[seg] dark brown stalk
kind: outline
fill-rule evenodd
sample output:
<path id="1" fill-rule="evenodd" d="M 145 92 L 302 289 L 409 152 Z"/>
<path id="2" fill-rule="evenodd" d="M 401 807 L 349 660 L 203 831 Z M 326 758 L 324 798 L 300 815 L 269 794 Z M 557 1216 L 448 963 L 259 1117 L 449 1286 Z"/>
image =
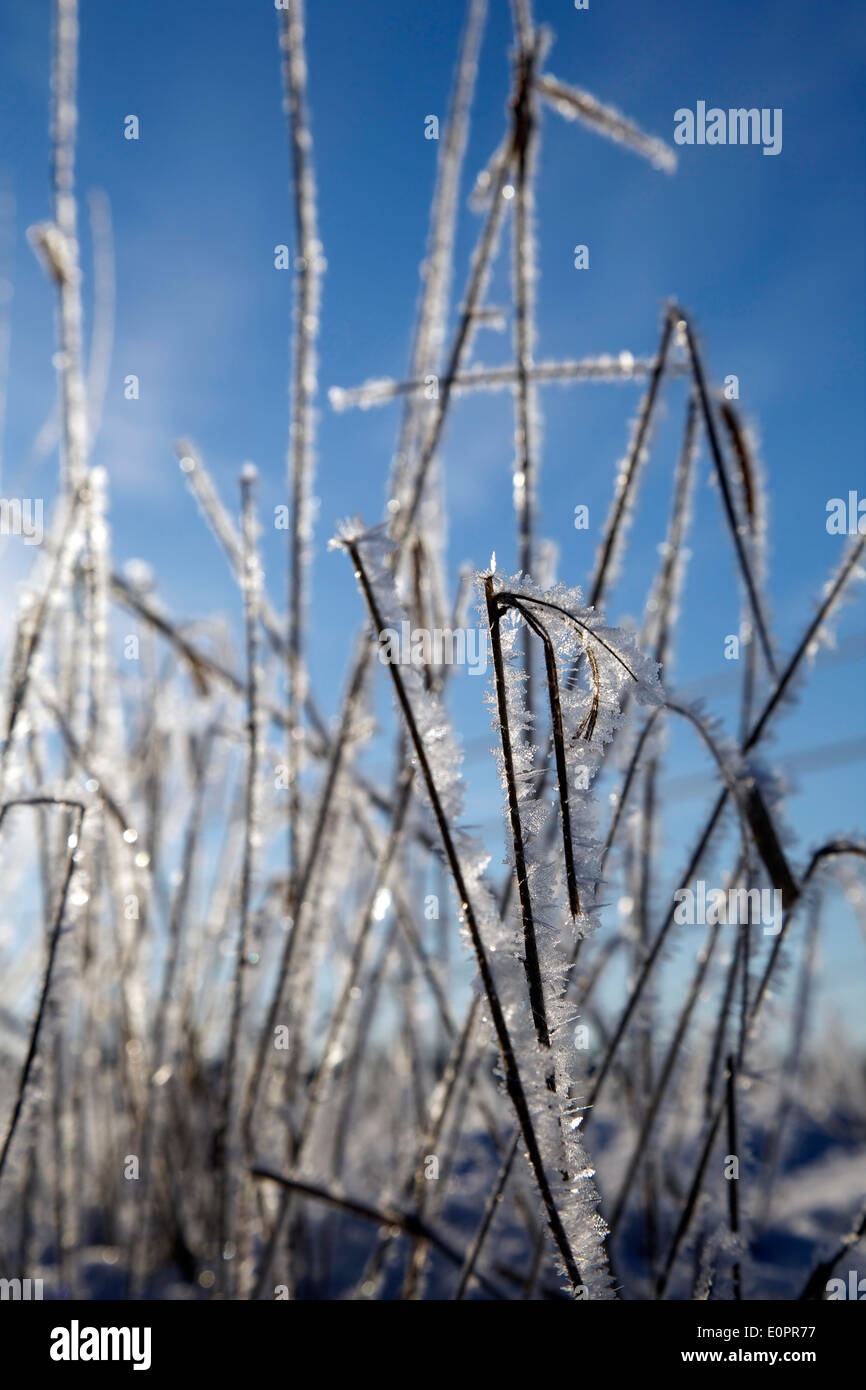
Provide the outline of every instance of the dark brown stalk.
<path id="1" fill-rule="evenodd" d="M 728 1025 L 728 1021 L 739 971 L 742 951 L 742 936 L 738 933 L 736 944 L 726 976 L 725 984 L 714 1031 L 713 1039 L 704 1087 L 704 1102 L 705 1118 L 710 1115 L 715 1096 Z M 737 881 L 736 874 L 733 882 Z"/>
<path id="2" fill-rule="evenodd" d="M 669 930 L 674 920 L 674 906 L 672 906 L 645 959 L 597 1073 L 594 1078 L 587 1106 L 591 1108 L 595 1105 L 623 1038 L 655 964 L 661 952 Z M 727 789 L 718 798 L 709 820 L 702 833 L 684 874 L 678 881 L 687 884 L 695 875 L 698 866 L 711 839 L 727 797 Z"/>
<path id="3" fill-rule="evenodd" d="M 642 461 L 644 450 L 648 440 L 662 382 L 665 372 L 674 322 L 673 311 L 669 309 L 665 312 L 659 349 L 655 359 L 648 387 L 641 404 L 637 425 L 618 487 L 615 503 L 607 524 L 598 559 L 588 600 L 588 606 L 595 609 L 602 600 L 620 528 Z"/>
<path id="4" fill-rule="evenodd" d="M 611 1236 L 615 1234 L 622 1218 L 633 1182 L 642 1161 L 648 1154 L 651 1134 L 705 978 L 719 937 L 719 925 L 711 927 L 699 959 L 689 992 L 650 1097 L 614 1208 L 610 1223 Z"/>
<path id="5" fill-rule="evenodd" d="M 563 851 L 569 904 L 572 918 L 576 919 L 581 912 L 574 856 L 571 822 L 570 798 L 563 723 L 557 664 L 552 640 L 544 628 L 523 605 L 517 604 L 518 608 L 528 625 L 540 638 L 544 644 L 547 684 L 551 721 L 551 731 L 556 760 L 558 793 L 562 824 Z M 598 674 L 596 666 L 595 671 L 594 709 L 598 708 Z M 587 739 L 592 738 L 593 719 L 591 727 L 588 722 L 584 734 Z"/>
<path id="6" fill-rule="evenodd" d="M 607 860 L 615 842 L 630 794 L 641 760 L 646 742 L 657 720 L 663 711 L 659 706 L 651 712 L 642 729 L 627 767 L 621 789 L 618 794 L 615 808 L 606 838 L 601 860 L 600 875 L 603 878 Z"/>
<path id="7" fill-rule="evenodd" d="M 739 1164 L 737 1129 L 736 1087 L 737 1061 L 733 1053 L 728 1055 L 725 1102 L 727 1118 L 727 1131 L 728 1159 L 733 1158 Z M 732 1236 L 736 1242 L 739 1234 L 739 1203 L 738 1190 L 739 1178 L 738 1174 L 728 1178 L 728 1201 L 729 1225 Z M 732 1269 L 733 1290 L 735 1300 L 740 1301 L 742 1297 L 741 1284 L 741 1269 L 739 1260 L 735 1260 Z"/>
<path id="8" fill-rule="evenodd" d="M 535 573 L 534 538 L 536 443 L 534 435 L 534 390 L 530 378 L 534 333 L 534 301 L 532 280 L 534 275 L 534 239 L 531 224 L 531 180 L 536 130 L 533 86 L 537 52 L 537 43 L 527 2 L 524 14 L 514 13 L 518 42 L 514 81 L 512 151 L 514 174 L 512 269 L 512 294 L 514 306 L 514 342 L 516 377 L 514 400 L 515 422 L 515 453 L 513 467 L 513 489 L 518 531 L 518 565 L 525 577 Z M 527 644 L 524 653 L 524 668 L 526 676 L 525 698 L 530 721 L 534 710 L 534 690 L 531 644 Z"/>
<path id="9" fill-rule="evenodd" d="M 802 638 L 781 675 L 777 680 L 773 691 L 751 731 L 744 745 L 744 751 L 750 751 L 760 739 L 768 722 L 787 692 L 789 686 L 803 658 L 830 610 L 862 558 L 866 540 L 866 536 L 862 536 L 854 542 L 839 572 L 827 592 L 823 596 L 813 619 L 807 626 Z"/>
<path id="10" fill-rule="evenodd" d="M 742 578 L 747 590 L 753 618 L 760 640 L 768 671 L 775 680 L 777 671 L 767 628 L 750 561 L 743 544 L 741 526 L 735 510 L 733 498 L 707 387 L 703 365 L 690 322 L 682 314 L 679 319 L 684 325 L 696 385 L 698 390 L 705 426 L 730 532 L 735 548 Z"/>
<path id="11" fill-rule="evenodd" d="M 760 496 L 754 464 L 744 428 L 732 403 L 723 398 L 719 403 L 720 414 L 727 431 L 737 464 L 743 497 L 744 511 L 753 551 L 757 555 L 761 540 L 762 518 L 759 513 L 759 502 Z M 757 671 L 755 643 L 748 641 L 745 648 L 740 723 L 740 742 L 746 737 L 751 723 Z"/>
<path id="12" fill-rule="evenodd" d="M 521 907 L 524 942 L 524 963 L 531 1009 L 539 1045 L 547 1050 L 551 1046 L 535 933 L 534 915 L 529 887 L 519 800 L 508 713 L 507 690 L 499 627 L 502 606 L 493 589 L 493 575 L 485 578 L 485 596 L 492 651 L 499 726 L 514 856 L 515 871 Z"/>
<path id="13" fill-rule="evenodd" d="M 408 1236 L 428 1242 L 451 1263 L 462 1269 L 463 1256 L 441 1236 L 412 1213 L 405 1213 L 392 1208 L 378 1208 L 360 1200 L 298 1178 L 278 1173 L 268 1168 L 255 1165 L 249 1170 L 253 1176 L 278 1183 L 288 1190 L 328 1204 L 351 1215 L 380 1226 L 393 1228 Z M 501 1298 L 501 1294 L 484 1276 L 476 1275 L 493 1298 Z"/>
<path id="14" fill-rule="evenodd" d="M 664 1298 L 673 1268 L 682 1242 L 685 1238 L 698 1203 L 705 1173 L 716 1139 L 723 1112 L 723 1105 L 717 1105 L 712 1116 L 707 1125 L 703 1144 L 701 1148 L 692 1182 L 680 1215 L 676 1229 L 670 1245 L 664 1266 L 656 1284 L 656 1296 L 659 1301 Z"/>
<path id="15" fill-rule="evenodd" d="M 866 858 L 866 847 L 862 844 L 844 840 L 830 841 L 813 853 L 809 864 L 800 881 L 800 893 L 785 914 L 781 929 L 775 937 L 772 948 L 759 985 L 751 1004 L 749 1019 L 750 1030 L 754 1029 L 755 1023 L 768 991 L 771 979 L 777 965 L 783 943 L 786 937 L 793 913 L 801 899 L 803 891 L 825 859 L 843 855 Z"/>
<path id="16" fill-rule="evenodd" d="M 627 663 L 605 639 L 591 627 L 559 604 L 533 595 L 513 594 L 507 591 L 500 591 L 497 597 L 501 603 L 530 603 L 555 612 L 572 624 L 579 630 L 583 638 L 591 637 L 606 651 L 610 654 L 634 681 L 638 679 Z"/>
<path id="17" fill-rule="evenodd" d="M 480 1253 L 500 1203 L 517 1154 L 520 1137 L 519 1129 L 515 1134 L 485 1206 L 483 1216 L 464 1261 L 457 1288 L 453 1296 L 455 1300 L 462 1300 L 474 1274 Z"/>

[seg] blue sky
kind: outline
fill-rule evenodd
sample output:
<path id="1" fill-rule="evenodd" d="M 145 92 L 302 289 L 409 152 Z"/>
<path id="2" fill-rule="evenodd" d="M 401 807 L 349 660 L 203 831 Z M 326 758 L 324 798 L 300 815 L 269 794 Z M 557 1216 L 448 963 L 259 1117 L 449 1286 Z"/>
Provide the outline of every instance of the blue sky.
<path id="1" fill-rule="evenodd" d="M 662 301 L 673 296 L 695 316 L 712 376 L 738 375 L 741 407 L 760 437 L 771 502 L 770 604 L 781 651 L 789 651 L 841 549 L 825 528 L 827 499 L 864 488 L 864 232 L 863 9 L 853 4 L 665 4 L 596 0 L 579 13 L 568 0 L 536 0 L 535 15 L 556 34 L 547 69 L 628 113 L 646 130 L 672 141 L 675 110 L 696 104 L 782 108 L 783 152 L 772 159 L 755 147 L 683 147 L 674 177 L 546 110 L 539 178 L 538 358 L 655 349 Z M 274 10 L 270 0 L 151 1 L 146 6 L 82 0 L 79 189 L 103 188 L 111 200 L 117 259 L 117 331 L 103 427 L 93 457 L 110 472 L 116 562 L 139 556 L 152 562 L 170 608 L 191 618 L 220 610 L 236 618 L 238 598 L 178 471 L 171 444 L 180 434 L 194 438 L 232 507 L 242 460 L 258 463 L 264 511 L 284 501 L 291 278 L 273 267 L 273 247 L 293 237 Z M 356 511 L 378 521 L 398 416 L 394 409 L 333 415 L 325 389 L 405 371 L 438 146 L 424 139 L 425 115 L 445 115 L 464 6 L 387 0 L 336 0 L 308 6 L 309 91 L 318 169 L 320 230 L 328 263 L 323 300 L 315 605 L 321 634 L 312 663 L 322 707 L 333 711 L 360 607 L 345 559 L 323 551 L 336 519 Z M 27 462 L 54 399 L 52 293 L 26 242 L 26 227 L 48 216 L 49 4 L 4 2 L 0 61 L 0 186 L 15 197 L 14 245 L 0 244 L 1 271 L 14 285 L 2 487 L 5 496 L 52 496 L 57 457 Z M 572 584 L 585 581 L 639 395 L 635 384 L 546 388 L 540 516 L 543 533 L 560 545 L 560 575 Z M 866 735 L 866 683 L 861 659 L 817 670 L 798 707 L 780 726 L 775 751 L 797 785 L 788 814 L 799 856 L 827 832 L 864 826 L 863 763 L 797 771 L 799 750 Z M 459 402 L 451 417 L 444 445 L 452 562 L 516 564 L 510 481 L 512 423 L 506 396 Z M 707 684 L 719 713 L 731 714 L 734 688 L 722 646 L 739 621 L 729 548 L 703 457 L 676 679 Z M 671 388 L 635 524 L 631 561 L 609 605 L 612 619 L 640 615 L 666 510 L 683 390 Z M 509 81 L 510 20 L 505 0 L 491 0 L 466 167 L 467 185 L 501 138 Z M 495 830 L 497 792 L 482 748 L 488 725 L 476 680 L 459 678 L 454 692 L 461 728 L 483 755 L 470 761 L 470 818 Z M 683 862 L 705 797 L 673 803 L 664 863 Z M 864 966 L 848 914 L 836 915 L 831 943 L 837 965 Z M 477 224 L 463 197 L 455 288 L 459 296 Z M 480 334 L 475 357 L 491 364 L 508 360 L 510 335 Z M 272 596 L 282 603 L 281 532 L 267 539 Z M 866 614 L 859 596 L 838 625 L 843 638 L 866 632 Z M 504 303 L 509 245 L 505 237 L 490 300 Z M 690 771 L 694 745 L 676 740 L 676 774 Z M 590 534 L 573 530 L 575 504 L 590 506 Z M 590 270 L 574 271 L 574 244 L 590 246 Z M 126 114 L 140 116 L 141 140 L 123 140 Z M 123 378 L 139 375 L 141 399 L 124 400 Z M 3 553 L 6 579 L 20 572 L 20 553 Z"/>

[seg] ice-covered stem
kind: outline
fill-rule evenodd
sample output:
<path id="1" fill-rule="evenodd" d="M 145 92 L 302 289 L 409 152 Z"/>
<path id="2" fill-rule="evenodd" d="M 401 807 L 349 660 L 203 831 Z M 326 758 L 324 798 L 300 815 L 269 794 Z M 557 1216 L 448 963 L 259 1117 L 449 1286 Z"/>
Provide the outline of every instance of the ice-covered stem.
<path id="1" fill-rule="evenodd" d="M 850 579 L 863 576 L 860 564 L 866 544 L 866 536 L 862 536 L 852 543 L 843 556 L 836 573 L 826 585 L 820 602 L 798 645 L 778 680 L 772 693 L 744 744 L 744 750 L 748 751 L 755 746 L 762 736 L 768 722 L 787 693 L 804 657 L 809 654 L 813 644 L 817 641 L 823 624 L 827 622 L 842 596 Z"/>
<path id="2" fill-rule="evenodd" d="M 751 560 L 743 541 L 743 527 L 737 513 L 710 399 L 702 360 L 690 321 L 677 309 L 678 323 L 685 335 L 713 462 L 723 500 L 724 508 L 742 577 L 748 596 L 753 619 L 760 639 L 762 649 L 769 673 L 775 679 L 777 672 L 771 644 Z"/>
<path id="3" fill-rule="evenodd" d="M 62 437 L 63 441 L 63 488 L 69 493 L 81 484 L 86 470 L 88 443 L 88 419 L 82 360 L 82 321 L 81 286 L 75 190 L 75 144 L 77 124 L 77 92 L 78 0 L 53 0 L 52 109 L 52 143 L 51 168 L 54 222 L 31 228 L 30 237 L 58 287 Z"/>
<path id="4" fill-rule="evenodd" d="M 110 572 L 109 533 L 107 514 L 107 475 L 103 468 L 93 468 L 88 475 L 88 497 L 86 514 L 89 552 L 87 571 L 87 588 L 88 608 L 86 626 L 89 648 L 89 689 L 85 692 L 88 699 L 85 745 L 89 758 L 103 760 L 107 750 L 109 699 L 109 576 Z"/>
<path id="5" fill-rule="evenodd" d="M 533 224 L 535 151 L 537 140 L 537 121 L 533 81 L 545 42 L 541 33 L 534 33 L 528 0 L 515 0 L 514 17 L 518 40 L 514 77 L 512 154 L 514 185 L 512 236 L 512 297 L 514 308 L 513 339 L 516 375 L 514 398 L 515 431 L 514 435 L 513 494 L 518 536 L 518 568 L 527 576 L 535 574 L 534 531 L 538 437 L 538 417 L 534 386 L 530 377 L 535 336 L 535 241 Z M 526 675 L 526 702 L 531 721 L 534 705 L 533 658 L 531 643 L 524 650 L 524 668 Z"/>
<path id="6" fill-rule="evenodd" d="M 726 975 L 725 982 L 713 1032 L 710 1054 L 704 1086 L 704 1110 L 705 1118 L 711 1114 L 728 1028 L 728 1023 L 742 955 L 742 935 L 738 933 Z M 738 874 L 732 880 L 736 882 Z"/>
<path id="7" fill-rule="evenodd" d="M 511 0 L 511 9 L 516 42 L 519 48 L 526 51 L 532 47 L 534 37 L 533 20 L 530 0 Z"/>
<path id="8" fill-rule="evenodd" d="M 61 513 L 58 524 L 59 539 L 53 546 L 46 542 L 44 548 L 51 556 L 47 578 L 40 597 L 32 601 L 21 618 L 13 663 L 11 683 L 0 755 L 0 794 L 4 785 L 8 760 L 19 719 L 24 708 L 37 652 L 43 640 L 52 608 L 58 594 L 63 592 L 68 584 L 81 539 L 79 514 L 87 491 L 83 484 L 69 496 L 61 499 Z"/>
<path id="9" fill-rule="evenodd" d="M 536 361 L 527 369 L 528 381 L 537 385 L 600 381 L 614 383 L 638 381 L 651 376 L 657 365 L 657 358 L 637 357 L 627 350 L 616 355 L 602 354 L 577 360 L 569 359 Z M 390 378 L 373 379 L 354 388 L 330 387 L 328 393 L 330 407 L 338 413 L 354 408 L 365 410 L 387 404 L 406 395 L 422 395 L 428 384 L 422 376 L 401 381 Z M 456 374 L 451 383 L 452 396 L 485 390 L 496 391 L 516 386 L 519 373 L 514 365 L 496 367 L 475 364 Z M 669 365 L 667 371 L 670 376 L 682 376 L 685 369 L 678 363 Z"/>
<path id="10" fill-rule="evenodd" d="M 91 331 L 86 386 L 88 409 L 88 439 L 91 450 L 101 427 L 104 403 L 109 381 L 114 337 L 115 303 L 116 296 L 114 243 L 110 201 L 107 194 L 101 190 L 93 190 L 87 195 L 94 278 L 93 291 L 93 326 Z"/>
<path id="11" fill-rule="evenodd" d="M 536 85 L 543 98 L 565 118 L 579 120 L 600 134 L 620 143 L 650 161 L 654 167 L 673 174 L 677 162 L 675 153 L 666 143 L 656 137 L 646 135 L 637 125 L 614 108 L 603 104 L 589 93 L 561 81 L 549 74 L 538 77 Z"/>
<path id="12" fill-rule="evenodd" d="M 541 639 L 544 649 L 547 686 L 557 778 L 557 786 L 562 823 L 563 849 L 569 905 L 573 921 L 581 915 L 581 908 L 573 850 L 571 810 L 562 704 L 556 655 L 550 635 L 524 604 L 517 603 L 516 607 L 531 630 Z M 586 719 L 586 725 L 578 732 L 590 739 L 597 715 L 599 695 L 597 663 L 589 647 L 587 653 L 594 679 L 593 705 Z"/>
<path id="13" fill-rule="evenodd" d="M 798 894 L 785 913 L 781 929 L 775 937 L 768 961 L 751 1005 L 749 1015 L 749 1035 L 753 1034 L 760 1011 L 765 999 L 789 928 L 792 915 L 802 898 L 803 891 L 825 859 L 846 855 L 866 859 L 866 846 L 855 841 L 835 840 L 829 842 L 813 853 L 808 866 L 800 881 Z"/>
<path id="14" fill-rule="evenodd" d="M 690 518 L 690 501 L 696 455 L 697 431 L 697 404 L 694 390 L 688 397 L 682 443 L 676 469 L 672 507 L 663 553 L 663 561 L 653 591 L 652 600 L 644 632 L 644 641 L 651 649 L 664 674 L 668 676 L 670 639 L 675 620 L 684 569 L 683 547 Z"/>
<path id="15" fill-rule="evenodd" d="M 431 209 L 426 256 L 421 269 L 423 288 L 418 309 L 410 362 L 410 377 L 421 384 L 419 393 L 409 392 L 404 410 L 389 495 L 402 502 L 413 467 L 425 415 L 422 404 L 426 377 L 438 371 L 444 335 L 452 273 L 460 178 L 468 135 L 470 110 L 475 87 L 479 50 L 487 13 L 487 0 L 470 0 L 444 136 L 439 148 L 436 183 Z"/>
<path id="16" fill-rule="evenodd" d="M 232 514 L 222 501 L 212 478 L 195 446 L 187 439 L 177 441 L 175 447 L 181 470 L 185 476 L 190 490 L 227 559 L 236 578 L 240 581 L 243 567 L 243 544 Z M 284 620 L 276 613 L 267 594 L 263 592 L 261 596 L 261 621 L 272 649 L 284 659 L 288 660 L 288 646 Z M 129 587 L 123 581 L 113 577 L 112 583 L 121 589 L 125 597 Z M 241 690 L 241 681 L 233 679 L 235 688 Z M 289 728 L 289 715 L 285 714 L 282 719 Z M 165 632 L 166 636 L 173 640 L 171 633 Z"/>
<path id="17" fill-rule="evenodd" d="M 65 572 L 81 539 L 75 525 L 86 477 L 88 442 L 88 424 L 82 360 L 82 328 L 81 283 L 74 184 L 75 160 L 78 17 L 77 0 L 53 0 L 51 171 L 53 221 L 31 226 L 27 235 L 57 289 L 60 390 L 60 411 L 62 427 L 61 472 L 61 502 L 66 508 L 61 545 L 43 598 L 26 618 L 24 639 L 15 675 L 2 756 L 5 762 L 16 723 L 24 703 L 32 661 L 41 638 L 50 599 L 59 580 L 66 580 Z"/>
<path id="18" fill-rule="evenodd" d="M 470 111 L 475 88 L 479 50 L 487 13 L 487 0 L 469 0 L 445 131 L 438 148 L 436 185 L 431 206 L 426 253 L 421 269 L 422 287 L 409 366 L 410 375 L 428 384 L 443 371 L 442 355 L 450 300 L 461 174 L 468 136 Z M 446 581 L 444 567 L 447 533 L 441 464 L 434 456 L 416 515 L 413 542 L 402 558 L 404 572 L 414 567 L 417 588 L 425 589 L 434 611 L 429 623 L 442 623 L 446 605 Z M 392 512 L 411 506 L 413 483 L 429 420 L 438 410 L 438 403 L 429 401 L 427 388 L 422 394 L 405 396 L 401 427 L 388 488 L 388 507 Z M 415 620 L 423 624 L 425 620 L 418 614 Z"/>
<path id="19" fill-rule="evenodd" d="M 53 919 L 48 936 L 48 950 L 41 990 L 25 1059 L 19 1079 L 12 1111 L 0 1151 L 0 1182 L 2 1177 L 24 1106 L 29 1079 L 38 1050 L 40 1037 L 47 1010 L 59 940 L 63 927 L 67 898 L 75 866 L 77 850 L 86 809 L 83 803 L 53 796 L 34 796 L 6 801 L 0 809 L 0 827 L 11 807 L 25 805 L 38 806 L 59 805 L 72 812 L 72 829 L 68 839 L 64 871 Z"/>
<path id="20" fill-rule="evenodd" d="M 567 702 L 576 716 L 575 693 L 581 657 L 585 657 L 591 676 L 592 698 L 572 737 L 572 744 L 578 739 L 586 740 L 583 752 L 584 772 L 597 771 L 600 750 L 608 740 L 614 737 L 627 707 L 629 696 L 633 694 L 643 703 L 656 703 L 659 697 L 656 663 L 648 663 L 630 638 L 627 644 L 631 650 L 631 666 L 607 641 L 598 619 L 591 609 L 584 608 L 579 590 L 561 593 L 559 603 L 541 596 L 532 585 L 518 579 L 515 593 L 502 595 L 527 620 L 527 607 L 540 608 L 564 626 L 572 644 L 563 645 L 561 654 L 568 671 L 563 682 L 549 680 L 551 727 L 547 757 L 535 780 L 535 800 L 540 801 L 547 783 L 550 767 L 550 752 L 554 752 L 563 830 L 572 823 L 567 780 L 563 774 L 566 764 L 564 746 L 556 744 L 562 728 L 560 702 Z M 504 884 L 502 911 L 507 909 L 515 876 L 509 875 Z M 600 868 L 594 864 L 587 876 L 589 887 L 594 889 L 602 877 Z M 600 679 L 599 661 L 611 657 L 613 665 L 608 667 L 609 678 Z M 567 845 L 564 858 L 567 882 L 575 867 Z M 569 903 L 573 912 L 579 901 L 575 883 L 569 883 Z M 603 723 L 603 736 L 591 743 L 600 715 Z M 553 839 L 556 822 L 549 820 L 546 828 L 548 841 Z M 603 706 L 601 697 L 603 684 L 607 684 L 607 697 Z M 549 677 L 551 652 L 545 643 Z M 537 615 L 532 630 L 541 635 Z M 570 961 L 573 966 L 577 957 L 577 945 Z M 620 690 L 625 680 L 633 683 Z"/>
<path id="21" fill-rule="evenodd" d="M 407 540 L 414 526 L 423 498 L 428 471 L 440 440 L 451 399 L 453 383 L 459 372 L 472 340 L 476 322 L 476 311 L 482 301 L 499 235 L 505 202 L 502 196 L 509 165 L 505 160 L 498 169 L 493 183 L 489 205 L 482 229 L 473 252 L 463 303 L 444 374 L 439 384 L 439 395 L 432 421 L 423 440 L 418 460 L 410 486 L 410 497 L 407 505 L 401 505 L 394 520 L 392 533 L 398 552 Z"/>
<path id="22" fill-rule="evenodd" d="M 614 568 L 618 545 L 626 530 L 635 483 L 645 456 L 662 381 L 665 374 L 674 324 L 673 312 L 669 308 L 665 313 L 658 352 L 655 359 L 646 392 L 641 403 L 628 452 L 618 472 L 616 491 L 597 558 L 588 600 L 589 607 L 596 607 L 602 600 L 610 574 Z"/>
<path id="23" fill-rule="evenodd" d="M 247 463 L 241 476 L 244 567 L 242 581 L 246 651 L 246 728 L 247 755 L 243 819 L 244 828 L 239 901 L 239 918 L 227 1053 L 225 1062 L 222 1130 L 223 1151 L 219 1259 L 223 1262 L 225 1297 L 232 1298 L 237 1285 L 238 1251 L 238 1211 L 241 1179 L 240 1046 L 246 971 L 249 961 L 249 940 L 253 886 L 260 835 L 259 770 L 261 751 L 258 635 L 262 582 L 255 500 L 256 469 Z"/>
<path id="24" fill-rule="evenodd" d="M 520 822 L 518 782 L 532 773 L 526 759 L 531 755 L 525 747 L 520 748 L 521 771 L 516 770 L 511 724 L 516 717 L 522 730 L 528 724 L 528 712 L 515 706 L 508 689 L 499 630 L 500 619 L 509 611 L 520 615 L 532 633 L 540 638 L 544 647 L 551 728 L 563 838 L 563 855 L 569 906 L 574 921 L 582 914 L 575 858 L 562 692 L 559 678 L 557 649 L 537 610 L 541 609 L 546 622 L 559 621 L 567 634 L 561 644 L 564 656 L 571 654 L 568 644 L 577 634 L 586 655 L 592 679 L 592 694 L 588 708 L 578 723 L 576 709 L 571 710 L 577 724 L 570 741 L 585 740 L 587 757 L 601 715 L 603 719 L 604 736 L 596 740 L 590 762 L 597 765 L 598 754 L 621 712 L 617 691 L 622 675 L 633 681 L 641 697 L 649 696 L 656 676 L 644 667 L 640 674 L 616 651 L 598 627 L 587 621 L 592 615 L 585 611 L 578 616 L 579 593 L 561 595 L 560 603 L 533 590 L 528 583 L 512 592 L 506 587 L 495 591 L 492 576 L 485 578 L 485 594 L 494 655 L 495 690 L 498 709 L 498 728 L 508 736 L 503 743 L 503 771 L 508 800 L 518 884 L 525 923 L 531 919 L 530 896 Z M 602 709 L 603 682 L 594 644 L 613 661 L 618 674 L 607 683 L 606 704 Z M 566 691 L 565 697 L 573 707 L 575 697 Z"/>
<path id="25" fill-rule="evenodd" d="M 533 80 L 537 56 L 536 46 L 531 37 L 531 23 L 527 12 L 526 23 L 530 33 L 524 36 L 521 28 L 521 46 L 515 61 L 514 129 L 513 136 L 514 196 L 512 251 L 512 292 L 514 307 L 514 345 L 516 374 L 515 407 L 515 454 L 513 470 L 514 499 L 518 528 L 518 567 L 526 575 L 534 574 L 533 521 L 535 503 L 536 431 L 537 410 L 530 375 L 535 332 L 535 241 L 532 223 L 533 211 L 532 175 L 534 170 L 537 121 L 533 100 Z M 531 672 L 527 664 L 527 700 L 532 708 Z"/>
<path id="26" fill-rule="evenodd" d="M 304 661 L 304 632 L 312 525 L 315 419 L 320 295 L 324 258 L 318 231 L 312 137 L 306 95 L 307 71 L 304 41 L 304 0 L 291 0 L 279 13 L 285 99 L 291 145 L 296 233 L 293 355 L 288 469 L 291 500 L 288 609 L 289 613 L 287 679 L 289 724 L 287 744 L 290 892 L 296 887 L 298 872 L 298 848 L 301 715 L 306 689 Z"/>
<path id="27" fill-rule="evenodd" d="M 581 1288 L 580 1273 L 553 1196 L 549 1178 L 543 1161 L 509 1028 L 482 937 L 456 844 L 431 766 L 427 748 L 420 732 L 399 666 L 391 662 L 389 668 L 397 701 L 406 725 L 437 826 L 475 954 L 503 1063 L 506 1088 L 515 1110 L 554 1240 L 574 1290 Z M 352 560 L 376 632 L 384 632 L 385 624 L 356 539 L 345 538 L 342 542 Z"/>
<path id="28" fill-rule="evenodd" d="M 624 538 L 637 475 L 646 451 L 646 445 L 663 375 L 674 370 L 668 361 L 672 325 L 670 315 L 666 313 L 658 355 L 653 360 L 652 379 L 640 409 L 628 455 L 618 476 L 616 491 L 604 538 L 598 554 L 592 588 L 596 604 L 601 600 L 615 563 L 615 556 Z M 654 659 L 661 664 L 682 574 L 680 550 L 688 512 L 687 501 L 694 460 L 695 413 L 691 406 L 687 414 L 686 429 L 678 470 L 672 518 L 662 571 L 655 590 L 657 621 L 647 623 L 641 647 L 652 646 L 651 632 L 656 631 Z M 601 873 L 615 837 L 644 744 L 655 721 L 657 710 L 642 731 L 636 752 L 631 761 L 602 858 Z M 567 689 L 573 688 L 578 678 L 581 660 L 590 650 L 580 651 L 572 663 L 565 682 Z M 544 793 L 549 775 L 549 761 L 545 761 L 538 780 L 538 797 Z M 506 903 L 512 880 L 506 886 Z M 573 964 L 580 944 L 578 938 Z"/>

